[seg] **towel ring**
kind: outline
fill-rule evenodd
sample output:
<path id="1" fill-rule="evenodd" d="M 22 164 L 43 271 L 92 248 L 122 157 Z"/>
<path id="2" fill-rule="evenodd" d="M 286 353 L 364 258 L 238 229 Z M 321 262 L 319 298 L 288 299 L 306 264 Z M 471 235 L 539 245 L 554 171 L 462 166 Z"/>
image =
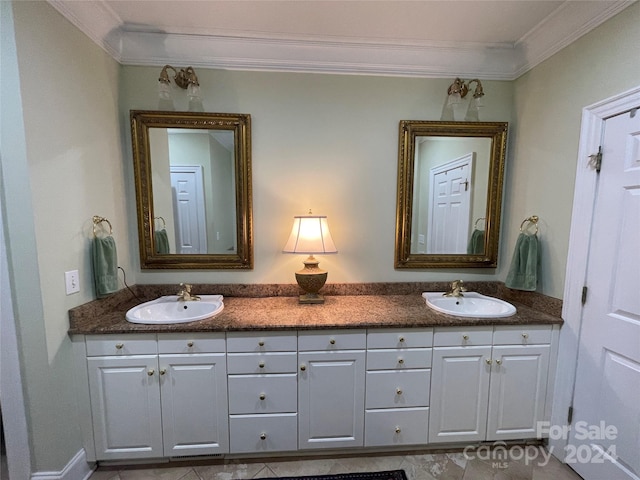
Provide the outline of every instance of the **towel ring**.
<path id="1" fill-rule="evenodd" d="M 159 216 L 158 217 L 154 217 L 154 220 L 161 220 L 162 222 L 162 227 L 164 228 L 166 227 L 166 223 L 163 217 Z"/>
<path id="2" fill-rule="evenodd" d="M 539 217 L 535 215 L 532 216 L 527 218 L 521 223 L 520 228 L 521 233 L 525 233 L 525 230 L 530 226 L 528 225 L 527 224 L 527 228 L 524 228 L 525 224 L 528 222 L 534 225 L 535 227 L 535 231 L 534 235 L 537 235 L 539 229 L 538 225 Z"/>
<path id="3" fill-rule="evenodd" d="M 474 228 L 477 229 L 478 227 L 477 225 L 479 221 L 486 221 L 486 218 L 485 217 L 481 217 L 477 219 L 474 223 Z"/>
<path id="4" fill-rule="evenodd" d="M 97 236 L 96 227 L 97 225 L 103 223 L 101 222 L 105 222 L 108 224 L 109 228 L 109 235 L 111 235 L 113 230 L 110 221 L 106 218 L 95 215 L 93 217 L 93 234 L 95 238 Z"/>

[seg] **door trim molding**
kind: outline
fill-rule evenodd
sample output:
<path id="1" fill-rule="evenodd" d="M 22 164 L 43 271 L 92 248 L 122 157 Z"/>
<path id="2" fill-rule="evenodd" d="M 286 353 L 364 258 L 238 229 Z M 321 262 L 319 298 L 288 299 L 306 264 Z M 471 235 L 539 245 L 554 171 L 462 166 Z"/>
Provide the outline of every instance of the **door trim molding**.
<path id="1" fill-rule="evenodd" d="M 596 193 L 597 175 L 588 164 L 589 156 L 597 152 L 601 142 L 604 124 L 606 119 L 630 110 L 640 105 L 640 86 L 583 108 L 581 125 L 575 186 L 564 291 L 562 316 L 564 323 L 560 333 L 558 356 L 551 420 L 551 425 L 566 425 L 568 409 L 572 402 L 577 364 L 580 330 L 582 322 L 582 305 L 581 301 L 582 289 L 585 284 L 589 246 L 583 241 L 590 236 L 594 210 L 594 198 Z M 555 456 L 562 459 L 568 439 L 550 439 L 549 444 Z"/>

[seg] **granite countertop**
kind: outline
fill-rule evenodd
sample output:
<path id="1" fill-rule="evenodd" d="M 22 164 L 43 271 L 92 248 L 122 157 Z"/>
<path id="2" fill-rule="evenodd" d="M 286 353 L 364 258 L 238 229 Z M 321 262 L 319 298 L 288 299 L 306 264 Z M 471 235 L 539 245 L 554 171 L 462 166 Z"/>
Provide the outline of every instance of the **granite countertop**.
<path id="1" fill-rule="evenodd" d="M 324 305 L 300 305 L 296 296 L 248 297 L 224 297 L 224 311 L 217 316 L 196 322 L 162 325 L 133 324 L 126 321 L 125 314 L 128 309 L 138 304 L 140 300 L 127 300 L 100 311 L 90 307 L 94 302 L 69 310 L 70 324 L 69 335 L 79 334 L 195 332 L 261 330 L 343 329 L 350 328 L 394 328 L 450 326 L 551 324 L 561 324 L 563 319 L 510 300 L 517 308 L 517 314 L 502 318 L 463 318 L 440 313 L 428 308 L 420 293 L 396 295 L 338 295 L 326 296 Z"/>

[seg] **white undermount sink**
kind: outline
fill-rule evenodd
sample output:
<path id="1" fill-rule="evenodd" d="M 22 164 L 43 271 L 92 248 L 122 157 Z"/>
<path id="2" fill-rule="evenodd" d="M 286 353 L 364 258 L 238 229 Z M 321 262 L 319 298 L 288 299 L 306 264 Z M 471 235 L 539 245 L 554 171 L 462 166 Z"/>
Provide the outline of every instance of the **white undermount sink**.
<path id="1" fill-rule="evenodd" d="M 425 292 L 421 295 L 425 298 L 427 306 L 439 312 L 460 317 L 474 317 L 478 318 L 501 317 L 507 317 L 515 314 L 517 310 L 515 306 L 505 301 L 473 292 L 465 292 L 462 297 L 450 297 L 444 296 L 444 292 Z"/>
<path id="2" fill-rule="evenodd" d="M 194 301 L 189 301 L 179 300 L 177 295 L 163 296 L 157 299 L 143 303 L 134 307 L 127 311 L 126 316 L 126 320 L 132 323 L 147 324 L 166 324 L 183 323 L 201 320 L 215 316 L 224 309 L 223 296 L 219 295 L 200 295 L 200 300 Z"/>

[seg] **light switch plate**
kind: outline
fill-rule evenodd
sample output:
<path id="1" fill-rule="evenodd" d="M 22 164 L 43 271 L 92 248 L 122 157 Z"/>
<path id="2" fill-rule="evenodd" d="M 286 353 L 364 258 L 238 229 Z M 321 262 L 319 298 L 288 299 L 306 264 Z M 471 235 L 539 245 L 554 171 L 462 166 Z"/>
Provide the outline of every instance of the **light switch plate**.
<path id="1" fill-rule="evenodd" d="M 78 293 L 80 291 L 79 276 L 78 270 L 73 270 L 65 272 L 65 278 L 66 294 L 69 295 L 74 293 Z"/>

